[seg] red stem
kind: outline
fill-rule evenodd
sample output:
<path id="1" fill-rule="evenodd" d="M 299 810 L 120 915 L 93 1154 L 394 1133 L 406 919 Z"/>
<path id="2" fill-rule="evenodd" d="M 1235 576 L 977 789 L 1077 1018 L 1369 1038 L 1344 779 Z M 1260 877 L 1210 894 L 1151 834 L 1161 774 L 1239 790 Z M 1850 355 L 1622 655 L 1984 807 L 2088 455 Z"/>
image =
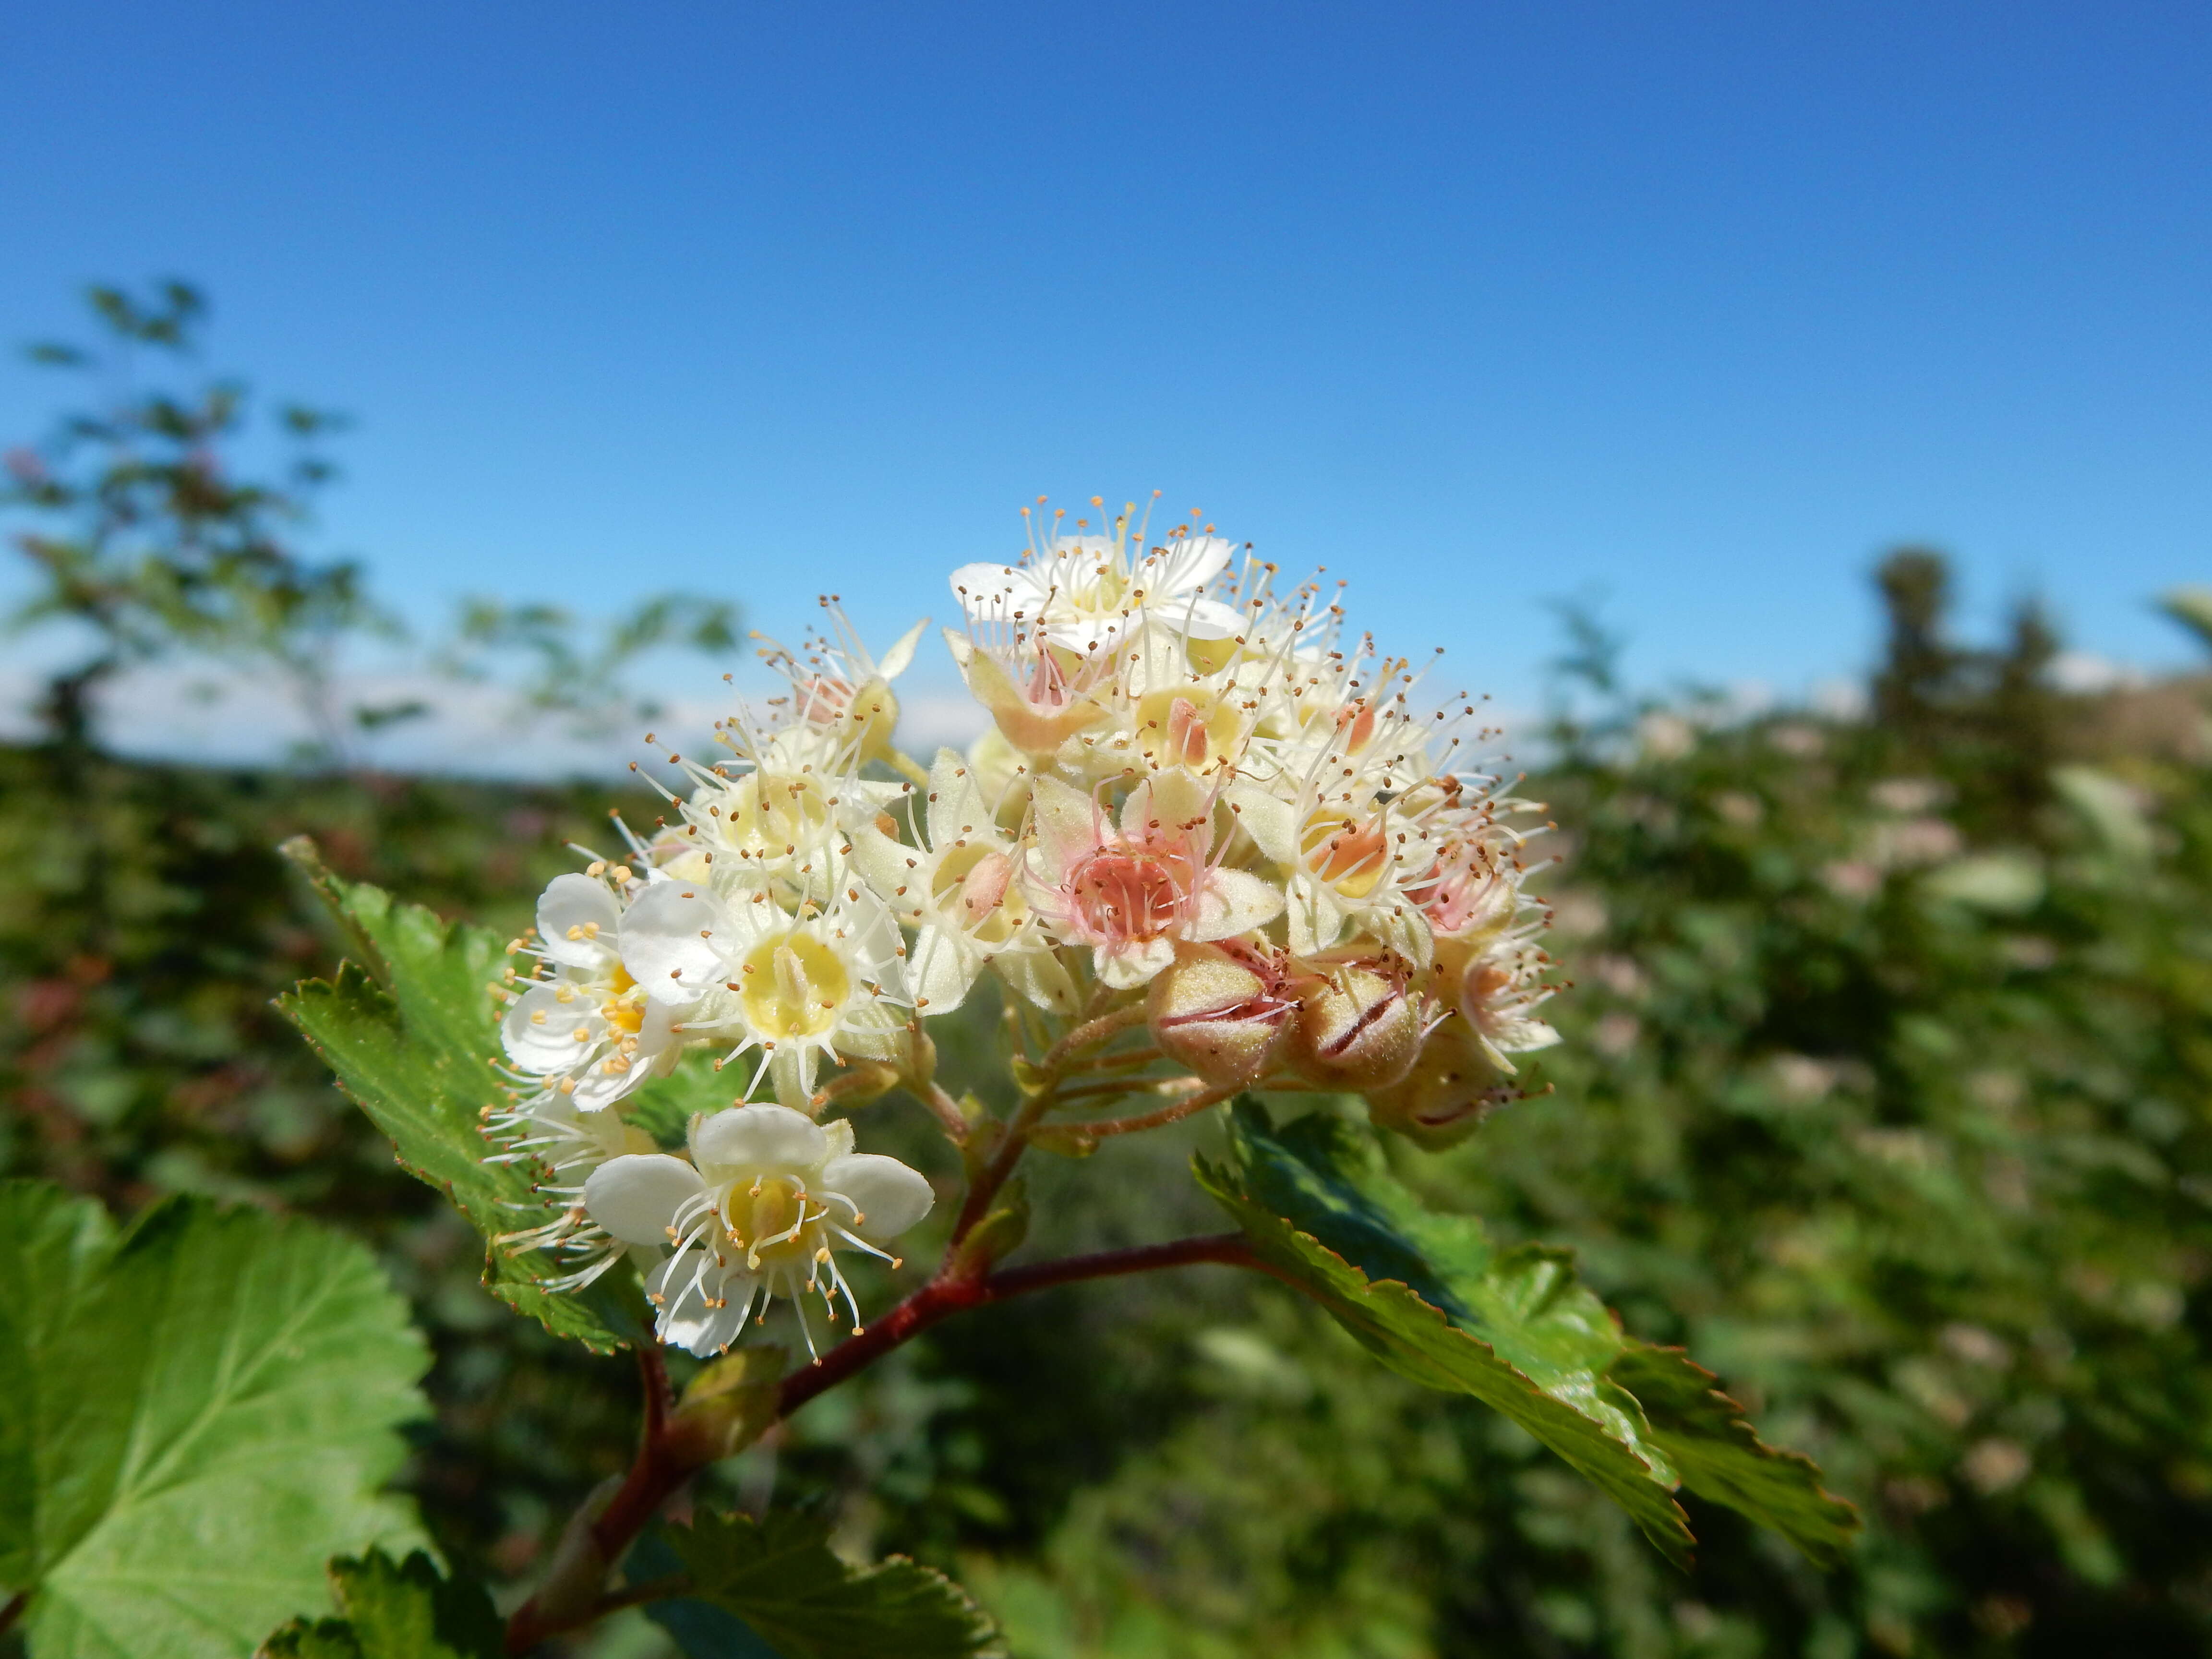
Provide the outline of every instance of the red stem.
<path id="1" fill-rule="evenodd" d="M 933 1279 L 884 1316 L 812 1364 L 785 1378 L 779 1397 L 779 1417 L 785 1416 L 951 1314 L 1012 1297 L 1081 1280 L 1205 1263 L 1262 1267 L 1242 1234 L 1231 1233 L 1069 1258 L 1005 1270 L 987 1279 Z"/>
<path id="2" fill-rule="evenodd" d="M 1082 1280 L 1207 1263 L 1274 1271 L 1255 1256 L 1241 1232 L 1088 1255 L 1007 1269 L 988 1277 L 934 1278 L 861 1333 L 850 1337 L 815 1363 L 785 1378 L 779 1393 L 777 1416 L 783 1418 L 950 1315 L 986 1304 Z M 646 1429 L 636 1459 L 591 1531 L 600 1558 L 611 1569 L 698 1464 L 672 1455 L 665 1431 L 671 1397 L 659 1348 L 641 1345 L 637 1352 L 646 1394 Z M 538 1615 L 534 1598 L 518 1609 L 509 1621 L 506 1645 L 508 1655 L 522 1655 L 548 1638 L 572 1626 L 572 1620 L 550 1621 Z M 601 1600 L 589 1617 L 627 1602 Z"/>

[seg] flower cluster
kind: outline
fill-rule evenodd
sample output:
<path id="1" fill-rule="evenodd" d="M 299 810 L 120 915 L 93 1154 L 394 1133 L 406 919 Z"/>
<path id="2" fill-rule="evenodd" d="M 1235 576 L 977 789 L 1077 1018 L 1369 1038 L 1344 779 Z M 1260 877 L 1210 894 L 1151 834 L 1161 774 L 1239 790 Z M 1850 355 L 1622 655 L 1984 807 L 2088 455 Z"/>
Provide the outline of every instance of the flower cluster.
<path id="1" fill-rule="evenodd" d="M 790 693 L 718 723 L 712 759 L 668 757 L 690 781 L 653 833 L 548 887 L 501 1024 L 518 1099 L 495 1123 L 509 1156 L 542 1163 L 556 1216 L 517 1241 L 576 1252 L 583 1279 L 627 1254 L 641 1257 L 665 1339 L 704 1352 L 727 1345 L 750 1310 L 811 1288 L 858 1316 L 835 1256 L 881 1247 L 930 1208 L 927 1182 L 893 1160 L 854 1155 L 849 1123 L 817 1118 L 903 1085 L 959 1120 L 935 1082 L 927 1021 L 954 1012 L 989 977 L 1028 1029 L 1060 1034 L 1104 1018 L 1150 1036 L 1113 1071 L 1131 1093 L 1181 1089 L 1194 1110 L 1249 1086 L 1359 1093 L 1376 1122 L 1427 1145 L 1449 1144 L 1516 1089 L 1516 1056 L 1557 1040 L 1538 1013 L 1553 990 L 1538 939 L 1546 916 L 1523 892 L 1524 807 L 1465 766 L 1476 705 L 1425 700 L 1411 665 L 1346 632 L 1341 608 L 1316 582 L 1279 586 L 1276 568 L 1194 523 L 1151 539 L 1131 510 L 1106 521 L 1036 521 L 1021 559 L 963 566 L 951 579 L 964 623 L 944 637 L 991 726 L 965 755 L 945 749 L 926 769 L 895 750 L 895 679 L 914 655 L 919 627 L 878 662 L 830 606 L 833 636 L 766 653 Z M 735 1107 L 693 1121 L 685 1156 L 659 1150 L 626 1117 L 626 1101 L 693 1049 L 733 1072 Z M 1092 1135 L 1166 1118 L 1145 1119 L 1075 1126 Z"/>

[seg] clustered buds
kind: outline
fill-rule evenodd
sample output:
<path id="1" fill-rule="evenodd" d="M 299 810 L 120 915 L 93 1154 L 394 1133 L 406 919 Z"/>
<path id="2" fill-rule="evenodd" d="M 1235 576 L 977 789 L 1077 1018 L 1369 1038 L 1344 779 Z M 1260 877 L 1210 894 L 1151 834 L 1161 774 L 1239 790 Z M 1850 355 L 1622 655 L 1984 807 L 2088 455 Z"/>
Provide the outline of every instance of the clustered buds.
<path id="1" fill-rule="evenodd" d="M 553 1213 L 515 1242 L 573 1253 L 577 1283 L 635 1254 L 659 1306 L 662 1337 L 706 1351 L 732 1341 L 747 1310 L 813 1289 L 858 1317 L 835 1255 L 879 1244 L 927 1210 L 912 1170 L 901 1203 L 862 1198 L 848 1121 L 817 1122 L 825 1111 L 930 1081 L 927 1022 L 957 1011 L 986 977 L 1031 1022 L 1060 1033 L 1108 1008 L 1141 1007 L 1152 1050 L 1203 1088 L 1291 1087 L 1364 1096 L 1374 1122 L 1430 1146 L 1450 1144 L 1516 1091 L 1516 1056 L 1557 1041 L 1537 1012 L 1553 990 L 1538 939 L 1546 915 L 1523 892 L 1526 808 L 1464 765 L 1474 703 L 1423 697 L 1421 674 L 1345 630 L 1342 608 L 1316 582 L 1279 587 L 1276 568 L 1189 522 L 1153 540 L 1131 509 L 1108 520 L 1036 523 L 1018 561 L 965 565 L 951 580 L 965 624 L 945 638 L 990 728 L 964 753 L 942 749 L 926 769 L 896 751 L 895 679 L 914 656 L 919 627 L 877 661 L 826 599 L 833 636 L 763 652 L 790 693 L 717 722 L 711 757 L 668 756 L 687 782 L 653 830 L 552 883 L 517 954 L 536 966 L 505 988 L 501 1034 L 518 1085 L 514 1106 L 492 1121 L 505 1157 L 537 1162 Z M 636 1090 L 700 1050 L 732 1073 L 738 1107 L 696 1122 L 683 1154 L 661 1151 L 625 1119 Z M 862 1186 L 896 1184 L 877 1158 Z"/>

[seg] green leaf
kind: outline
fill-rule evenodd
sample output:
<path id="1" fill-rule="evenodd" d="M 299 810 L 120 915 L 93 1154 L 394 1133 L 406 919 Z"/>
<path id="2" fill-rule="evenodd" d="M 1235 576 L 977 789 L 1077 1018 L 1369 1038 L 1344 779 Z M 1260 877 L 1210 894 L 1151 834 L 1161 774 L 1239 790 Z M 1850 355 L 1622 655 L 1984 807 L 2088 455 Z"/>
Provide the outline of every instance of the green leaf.
<path id="1" fill-rule="evenodd" d="M 621 1273 L 605 1275 L 589 1297 L 550 1292 L 539 1283 L 566 1270 L 538 1252 L 516 1254 L 491 1243 L 544 1213 L 529 1174 L 521 1165 L 487 1164 L 481 1121 L 487 1111 L 507 1103 L 495 1009 L 488 988 L 507 969 L 504 945 L 486 929 L 445 922 L 422 907 L 400 903 L 372 884 L 348 883 L 327 872 L 303 837 L 283 849 L 307 874 L 345 932 L 356 955 L 329 981 L 304 981 L 278 1005 L 337 1076 L 341 1085 L 392 1141 L 401 1166 L 447 1194 L 488 1243 L 484 1283 L 495 1297 L 561 1334 L 605 1352 L 623 1345 L 639 1317 L 621 1302 L 629 1283 Z"/>
<path id="2" fill-rule="evenodd" d="M 307 1221 L 173 1198 L 119 1235 L 99 1205 L 39 1182 L 0 1182 L 0 1587 L 29 1593 L 26 1625 L 38 1659 L 234 1659 L 279 1620 L 319 1601 L 321 1563 L 333 1553 L 416 1537 L 406 1504 L 376 1492 L 404 1455 L 397 1425 L 425 1414 L 415 1385 L 428 1359 L 399 1299 L 362 1246 Z"/>
<path id="3" fill-rule="evenodd" d="M 1816 1560 L 1837 1559 L 1857 1523 L 1855 1511 L 1824 1492 L 1810 1462 L 1766 1448 L 1707 1375 L 1676 1353 L 1626 1339 L 1608 1309 L 1577 1279 L 1569 1254 L 1537 1246 L 1498 1252 L 1474 1218 L 1433 1214 L 1387 1174 L 1374 1146 L 1341 1119 L 1317 1113 L 1279 1128 L 1249 1099 L 1234 1110 L 1229 1166 L 1196 1160 L 1199 1182 L 1237 1218 L 1262 1256 L 1316 1299 L 1382 1363 L 1428 1386 L 1470 1395 L 1506 1414 L 1615 1498 L 1668 1558 L 1686 1565 L 1693 1540 L 1671 1492 L 1678 1484 L 1782 1532 Z"/>
<path id="4" fill-rule="evenodd" d="M 827 1521 L 792 1514 L 773 1514 L 762 1520 L 702 1511 L 690 1528 L 668 1528 L 665 1537 L 695 1582 L 685 1599 L 735 1614 L 784 1659 L 957 1659 L 996 1650 L 996 1630 L 989 1618 L 957 1584 L 933 1570 L 899 1557 L 863 1570 L 846 1564 L 829 1549 Z"/>
<path id="5" fill-rule="evenodd" d="M 1738 1403 L 1719 1390 L 1716 1376 L 1692 1361 L 1684 1351 L 1630 1340 L 1607 1372 L 1608 1379 L 1634 1395 L 1644 1411 L 1651 1436 L 1673 1463 L 1686 1489 L 1780 1532 L 1816 1564 L 1831 1568 L 1844 1561 L 1859 1522 L 1854 1507 L 1823 1490 L 1820 1469 L 1808 1457 L 1773 1449 L 1761 1440 Z"/>
<path id="6" fill-rule="evenodd" d="M 341 1618 L 295 1620 L 272 1634 L 257 1651 L 257 1659 L 503 1659 L 504 1626 L 484 1589 L 475 1582 L 444 1579 L 429 1557 L 418 1550 L 399 1563 L 374 1549 L 363 1557 L 333 1559 L 327 1572 Z"/>
<path id="7" fill-rule="evenodd" d="M 652 1079 L 623 1101 L 624 1117 L 652 1135 L 662 1147 L 678 1148 L 684 1142 L 693 1115 L 710 1114 L 741 1103 L 743 1076 L 717 1073 L 708 1064 L 684 1064 L 666 1076 Z"/>

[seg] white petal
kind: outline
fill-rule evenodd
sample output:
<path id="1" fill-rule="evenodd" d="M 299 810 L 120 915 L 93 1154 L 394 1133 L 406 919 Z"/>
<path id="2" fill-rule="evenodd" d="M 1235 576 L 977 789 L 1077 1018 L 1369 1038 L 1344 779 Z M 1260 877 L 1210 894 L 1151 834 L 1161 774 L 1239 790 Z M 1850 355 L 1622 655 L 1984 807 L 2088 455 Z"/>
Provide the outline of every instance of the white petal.
<path id="1" fill-rule="evenodd" d="M 919 640 L 928 625 L 928 618 L 916 623 L 890 648 L 878 665 L 878 674 L 886 681 L 895 678 L 910 665 Z"/>
<path id="2" fill-rule="evenodd" d="M 957 840 L 979 835 L 995 841 L 997 837 L 991 815 L 963 757 L 949 748 L 940 748 L 930 769 L 927 823 L 931 847 L 940 853 Z"/>
<path id="3" fill-rule="evenodd" d="M 865 882 L 890 904 L 911 911 L 917 885 L 926 885 L 929 872 L 927 862 L 920 852 L 890 837 L 871 824 L 856 829 L 850 838 L 852 866 Z M 895 896 L 898 886 L 908 886 L 909 894 L 903 899 Z M 915 860 L 914 867 L 908 868 L 908 860 Z"/>
<path id="4" fill-rule="evenodd" d="M 1211 844 L 1212 799 L 1211 788 L 1179 768 L 1154 774 L 1132 791 L 1122 809 L 1120 823 L 1124 836 L 1134 842 L 1159 836 L 1182 840 L 1202 859 Z M 1156 822 L 1161 827 L 1156 831 L 1149 827 Z"/>
<path id="5" fill-rule="evenodd" d="M 978 619 L 1007 619 L 1018 609 L 1032 617 L 1042 609 L 1046 591 L 1031 572 L 1017 566 L 996 562 L 978 562 L 963 566 L 952 572 L 949 582 L 967 615 Z"/>
<path id="6" fill-rule="evenodd" d="M 1231 639 L 1248 625 L 1249 618 L 1225 603 L 1204 597 L 1171 599 L 1164 602 L 1156 613 L 1164 616 L 1172 627 L 1191 638 L 1204 640 Z"/>
<path id="7" fill-rule="evenodd" d="M 1238 779 L 1224 793 L 1237 822 L 1266 858 L 1286 867 L 1296 866 L 1300 858 L 1296 811 L 1291 805 L 1279 799 L 1249 779 Z"/>
<path id="8" fill-rule="evenodd" d="M 1103 815 L 1091 797 L 1049 775 L 1039 775 L 1034 782 L 1031 809 L 1035 838 L 1030 863 L 1035 873 L 1048 888 L 1061 884 L 1077 860 L 1098 844 Z"/>
<path id="9" fill-rule="evenodd" d="M 1226 939 L 1263 927 L 1284 911 L 1285 901 L 1282 890 L 1254 873 L 1230 869 L 1215 869 L 1202 878 L 1196 894 L 1196 914 L 1182 931 L 1188 939 L 1201 942 Z"/>
<path id="10" fill-rule="evenodd" d="M 854 1230 L 873 1240 L 886 1240 L 904 1231 L 927 1216 L 934 1203 L 934 1192 L 926 1177 L 897 1159 L 878 1154 L 853 1154 L 835 1158 L 823 1167 L 819 1178 L 824 1186 L 850 1200 L 862 1216 Z"/>
<path id="11" fill-rule="evenodd" d="M 549 957 L 562 964 L 587 969 L 611 965 L 614 959 L 616 936 L 622 921 L 622 909 L 611 892 L 599 880 L 571 872 L 554 878 L 546 888 L 537 906 L 536 920 L 543 950 Z"/>
<path id="12" fill-rule="evenodd" d="M 830 1158 L 834 1160 L 851 1154 L 854 1143 L 854 1127 L 850 1119 L 838 1118 L 822 1126 Z"/>
<path id="13" fill-rule="evenodd" d="M 1125 945 L 1110 951 L 1102 948 L 1094 952 L 1098 979 L 1105 985 L 1118 989 L 1129 988 L 1146 983 L 1174 962 L 1174 943 L 1170 939 L 1164 937 Z"/>
<path id="14" fill-rule="evenodd" d="M 1558 1044 L 1561 1039 L 1557 1030 L 1543 1020 L 1524 1017 L 1511 1022 L 1494 1036 L 1495 1046 L 1507 1053 L 1525 1053 L 1535 1051 Z"/>
<path id="15" fill-rule="evenodd" d="M 1288 932 L 1291 948 L 1295 955 L 1310 955 L 1334 946 L 1345 930 L 1345 916 L 1333 889 L 1302 872 L 1291 877 L 1287 893 Z"/>
<path id="16" fill-rule="evenodd" d="M 682 1347 L 703 1358 L 734 1343 L 743 1334 L 744 1316 L 759 1281 L 740 1267 L 708 1267 L 695 1288 L 702 1264 L 702 1255 L 695 1250 L 672 1258 L 649 1274 L 645 1284 L 648 1293 L 669 1298 L 659 1307 L 655 1328 L 664 1343 Z M 719 1309 L 707 1305 L 709 1296 L 724 1303 Z"/>
<path id="17" fill-rule="evenodd" d="M 1054 951 L 1041 946 L 997 954 L 990 960 L 990 969 L 1003 982 L 1040 1007 L 1054 1012 L 1073 1014 L 1078 1006 L 1079 994 L 1066 969 Z"/>
<path id="18" fill-rule="evenodd" d="M 672 1002 L 690 1002 L 720 980 L 721 959 L 712 941 L 720 924 L 720 908 L 702 889 L 675 882 L 650 884 L 631 906 L 621 922 L 620 945 L 623 964 L 653 1000 Z"/>
<path id="19" fill-rule="evenodd" d="M 833 1039 L 836 1054 L 847 1060 L 870 1060 L 896 1064 L 910 1052 L 909 1015 L 905 1009 L 887 1002 L 869 1002 L 850 1008 L 841 1019 Z M 812 1055 L 819 1051 L 811 1047 L 806 1051 Z"/>
<path id="20" fill-rule="evenodd" d="M 594 1170 L 585 1183 L 584 1206 L 592 1220 L 615 1237 L 632 1245 L 666 1244 L 668 1230 L 678 1208 L 705 1189 L 699 1172 L 682 1158 L 656 1152 L 616 1157 Z"/>
<path id="21" fill-rule="evenodd" d="M 582 1110 L 592 1112 L 603 1111 L 640 1087 L 653 1073 L 649 1059 L 641 1058 L 627 1063 L 617 1063 L 616 1070 L 609 1072 L 606 1060 L 594 1062 L 578 1078 L 575 1089 L 568 1097 Z"/>
<path id="22" fill-rule="evenodd" d="M 933 1017 L 953 1010 L 965 999 L 980 967 L 980 953 L 960 935 L 949 929 L 932 925 L 921 930 L 908 964 L 908 983 L 926 1016 Z"/>
<path id="23" fill-rule="evenodd" d="M 1195 592 L 1226 568 L 1233 553 L 1233 543 L 1221 537 L 1200 536 L 1183 538 L 1170 544 L 1165 553 L 1149 556 L 1139 577 L 1139 584 L 1161 599 Z"/>
<path id="24" fill-rule="evenodd" d="M 782 1105 L 763 1103 L 726 1109 L 705 1118 L 694 1127 L 690 1138 L 691 1150 L 701 1168 L 726 1179 L 725 1171 L 762 1169 L 806 1169 L 822 1162 L 830 1151 L 823 1130 L 802 1113 Z"/>
<path id="25" fill-rule="evenodd" d="M 641 1057 L 654 1057 L 684 1042 L 684 1033 L 678 1029 L 687 1017 L 696 1012 L 696 1005 L 648 1000 L 642 1023 L 637 1035 Z"/>
<path id="26" fill-rule="evenodd" d="M 1115 643 L 1122 637 L 1127 624 L 1121 616 L 1075 615 L 1047 616 L 1042 629 L 1052 644 L 1085 655 Z"/>
<path id="27" fill-rule="evenodd" d="M 800 1109 L 810 1105 L 821 1050 L 815 1043 L 785 1042 L 777 1047 L 767 1071 L 776 1100 L 787 1109 Z"/>
<path id="28" fill-rule="evenodd" d="M 562 981 L 534 984 L 512 1006 L 501 1021 L 501 1036 L 508 1056 L 520 1069 L 540 1075 L 568 1070 L 581 1062 L 607 1032 L 591 993 L 576 991 Z M 577 1041 L 574 1033 L 580 1028 L 588 1034 L 583 1042 Z M 570 989 L 569 1000 L 562 1002 L 559 992 Z"/>

